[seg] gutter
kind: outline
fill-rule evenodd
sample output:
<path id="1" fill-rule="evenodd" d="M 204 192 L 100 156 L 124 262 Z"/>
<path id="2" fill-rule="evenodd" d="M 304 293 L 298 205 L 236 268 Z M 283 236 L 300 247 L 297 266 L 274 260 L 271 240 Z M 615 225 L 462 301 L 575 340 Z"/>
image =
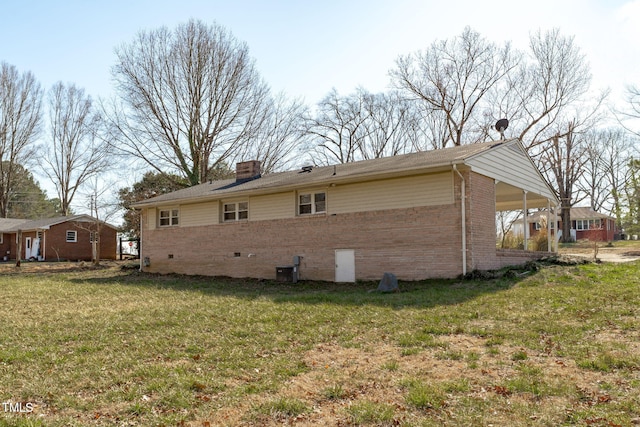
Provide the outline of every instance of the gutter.
<path id="1" fill-rule="evenodd" d="M 453 170 L 457 173 L 461 180 L 461 215 L 462 247 L 462 271 L 463 277 L 467 272 L 467 261 L 466 238 L 466 202 L 465 204 L 466 196 L 466 182 L 462 174 L 457 170 L 457 164 L 453 164 Z"/>

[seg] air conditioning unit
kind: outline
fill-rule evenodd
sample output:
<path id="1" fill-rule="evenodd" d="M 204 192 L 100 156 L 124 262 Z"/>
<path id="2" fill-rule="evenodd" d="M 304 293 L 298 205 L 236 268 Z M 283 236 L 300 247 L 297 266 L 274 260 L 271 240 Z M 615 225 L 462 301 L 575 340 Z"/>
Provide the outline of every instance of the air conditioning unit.
<path id="1" fill-rule="evenodd" d="M 280 266 L 276 267 L 276 282 L 297 283 L 298 280 L 297 266 L 290 265 L 292 266 Z"/>

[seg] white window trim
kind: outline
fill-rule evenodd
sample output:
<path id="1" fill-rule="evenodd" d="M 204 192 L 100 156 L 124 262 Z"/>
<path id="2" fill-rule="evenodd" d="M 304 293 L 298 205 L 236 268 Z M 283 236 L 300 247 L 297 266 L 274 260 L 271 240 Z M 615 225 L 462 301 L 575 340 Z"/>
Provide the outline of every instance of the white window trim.
<path id="1" fill-rule="evenodd" d="M 230 201 L 222 203 L 222 218 L 223 222 L 227 222 L 246 221 L 249 219 L 249 202 L 246 200 L 242 200 L 238 201 Z M 246 209 L 240 209 L 240 204 L 246 204 Z M 226 218 L 227 214 L 230 214 L 233 213 L 233 218 Z M 233 210 L 227 210 L 227 206 L 233 206 Z M 246 213 L 245 218 L 241 218 L 241 213 Z"/>
<path id="2" fill-rule="evenodd" d="M 76 230 L 67 230 L 66 233 L 66 242 L 69 243 L 77 243 L 77 236 L 78 234 Z M 70 240 L 69 238 L 71 232 L 73 235 L 73 240 Z"/>
<path id="3" fill-rule="evenodd" d="M 0 244 L 3 244 L 3 233 L 0 233 Z"/>
<path id="4" fill-rule="evenodd" d="M 576 230 L 581 231 L 595 230 L 599 230 L 603 229 L 602 225 L 602 221 L 599 219 L 581 219 L 576 221 Z"/>
<path id="5" fill-rule="evenodd" d="M 163 228 L 168 227 L 174 227 L 179 225 L 179 219 L 180 215 L 179 208 L 175 207 L 169 208 L 158 208 L 158 226 Z M 163 219 L 168 219 L 168 224 L 162 224 Z M 163 217 L 163 212 L 168 212 L 168 216 Z"/>
<path id="6" fill-rule="evenodd" d="M 298 216 L 303 216 L 319 214 L 325 214 L 327 211 L 327 192 L 323 190 L 318 190 L 314 191 L 302 191 L 297 194 L 297 201 L 296 208 Z M 324 195 L 324 210 L 318 210 L 317 207 L 318 202 L 315 196 L 319 194 Z M 300 199 L 304 196 L 310 196 L 311 201 L 308 203 L 301 204 Z M 306 205 L 310 205 L 312 211 L 303 213 L 301 211 L 301 207 Z"/>

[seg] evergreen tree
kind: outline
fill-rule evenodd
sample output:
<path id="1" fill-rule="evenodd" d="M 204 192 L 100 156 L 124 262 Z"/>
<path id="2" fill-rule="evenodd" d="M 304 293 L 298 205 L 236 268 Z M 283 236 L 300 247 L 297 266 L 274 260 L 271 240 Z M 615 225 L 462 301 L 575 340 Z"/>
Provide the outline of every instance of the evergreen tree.
<path id="1" fill-rule="evenodd" d="M 32 173 L 20 165 L 14 165 L 13 175 L 9 192 L 7 215 L 8 218 L 28 219 L 37 219 L 54 217 L 60 215 L 60 204 L 58 199 L 48 199 L 46 192 L 40 188 L 39 184 L 34 179 Z"/>
<path id="2" fill-rule="evenodd" d="M 120 207 L 125 210 L 124 219 L 124 223 L 121 230 L 131 238 L 139 238 L 140 222 L 140 213 L 131 208 L 131 204 L 157 196 L 181 189 L 189 186 L 189 182 L 185 179 L 178 176 L 151 172 L 147 172 L 139 182 L 135 183 L 132 187 L 121 188 L 118 193 Z"/>

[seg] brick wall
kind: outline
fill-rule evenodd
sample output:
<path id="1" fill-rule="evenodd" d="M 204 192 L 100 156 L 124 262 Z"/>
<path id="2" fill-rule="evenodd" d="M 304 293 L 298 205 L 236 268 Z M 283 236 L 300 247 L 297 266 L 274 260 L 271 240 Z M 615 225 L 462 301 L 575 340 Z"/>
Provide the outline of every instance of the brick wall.
<path id="1" fill-rule="evenodd" d="M 467 197 L 468 202 L 467 221 L 468 247 L 467 271 L 478 270 L 489 270 L 495 268 L 496 262 L 496 229 L 495 218 L 496 214 L 495 197 L 495 183 L 493 179 L 474 173 L 467 173 L 465 177 L 467 181 Z"/>
<path id="2" fill-rule="evenodd" d="M 515 266 L 522 265 L 530 261 L 534 261 L 554 254 L 551 252 L 546 252 L 526 251 L 514 249 L 496 249 L 496 265 L 491 269 L 499 269 L 508 266 Z"/>
<path id="3" fill-rule="evenodd" d="M 229 223 L 195 227 L 147 230 L 143 231 L 142 257 L 150 257 L 150 266 L 145 271 L 165 273 L 174 272 L 188 274 L 275 278 L 275 266 L 291 265 L 293 255 L 301 255 L 300 278 L 333 281 L 335 274 L 335 249 L 353 249 L 355 254 L 356 279 L 381 279 L 383 272 L 392 272 L 402 279 L 411 280 L 433 277 L 453 277 L 461 274 L 460 229 L 460 209 L 450 204 L 440 206 L 329 215 L 249 222 Z"/>
<path id="4" fill-rule="evenodd" d="M 275 278 L 275 266 L 291 265 L 293 255 L 302 256 L 299 276 L 301 280 L 335 280 L 335 249 L 353 249 L 355 254 L 356 279 L 379 280 L 384 272 L 391 272 L 404 280 L 418 280 L 427 278 L 456 277 L 462 273 L 461 233 L 461 181 L 457 174 L 454 178 L 454 203 L 437 206 L 382 210 L 378 211 L 219 224 L 204 226 L 149 229 L 145 226 L 149 219 L 143 214 L 142 257 L 149 257 L 150 265 L 143 270 L 150 272 L 242 277 Z M 495 180 L 465 170 L 466 196 L 467 271 L 496 269 L 508 265 L 522 264 L 531 259 L 541 258 L 542 254 L 521 251 L 516 254 L 496 251 L 495 200 Z"/>
<path id="5" fill-rule="evenodd" d="M 52 226 L 46 233 L 45 238 L 45 255 L 47 260 L 56 261 L 58 258 L 66 260 L 81 260 L 90 261 L 92 258 L 92 245 L 90 241 L 90 232 L 87 228 L 91 227 L 91 223 L 83 223 L 79 225 L 72 222 L 68 222 Z M 109 227 L 102 227 L 101 231 L 100 246 L 100 259 L 115 259 L 117 246 L 116 235 L 116 230 Z M 77 242 L 73 243 L 66 241 L 66 231 L 77 231 Z"/>
<path id="6" fill-rule="evenodd" d="M 10 257 L 12 252 L 12 242 L 15 242 L 15 235 L 5 233 L 5 234 L 2 235 L 2 243 L 0 243 L 0 260 L 3 260 L 5 256 Z M 9 254 L 6 253 L 9 252 Z"/>

